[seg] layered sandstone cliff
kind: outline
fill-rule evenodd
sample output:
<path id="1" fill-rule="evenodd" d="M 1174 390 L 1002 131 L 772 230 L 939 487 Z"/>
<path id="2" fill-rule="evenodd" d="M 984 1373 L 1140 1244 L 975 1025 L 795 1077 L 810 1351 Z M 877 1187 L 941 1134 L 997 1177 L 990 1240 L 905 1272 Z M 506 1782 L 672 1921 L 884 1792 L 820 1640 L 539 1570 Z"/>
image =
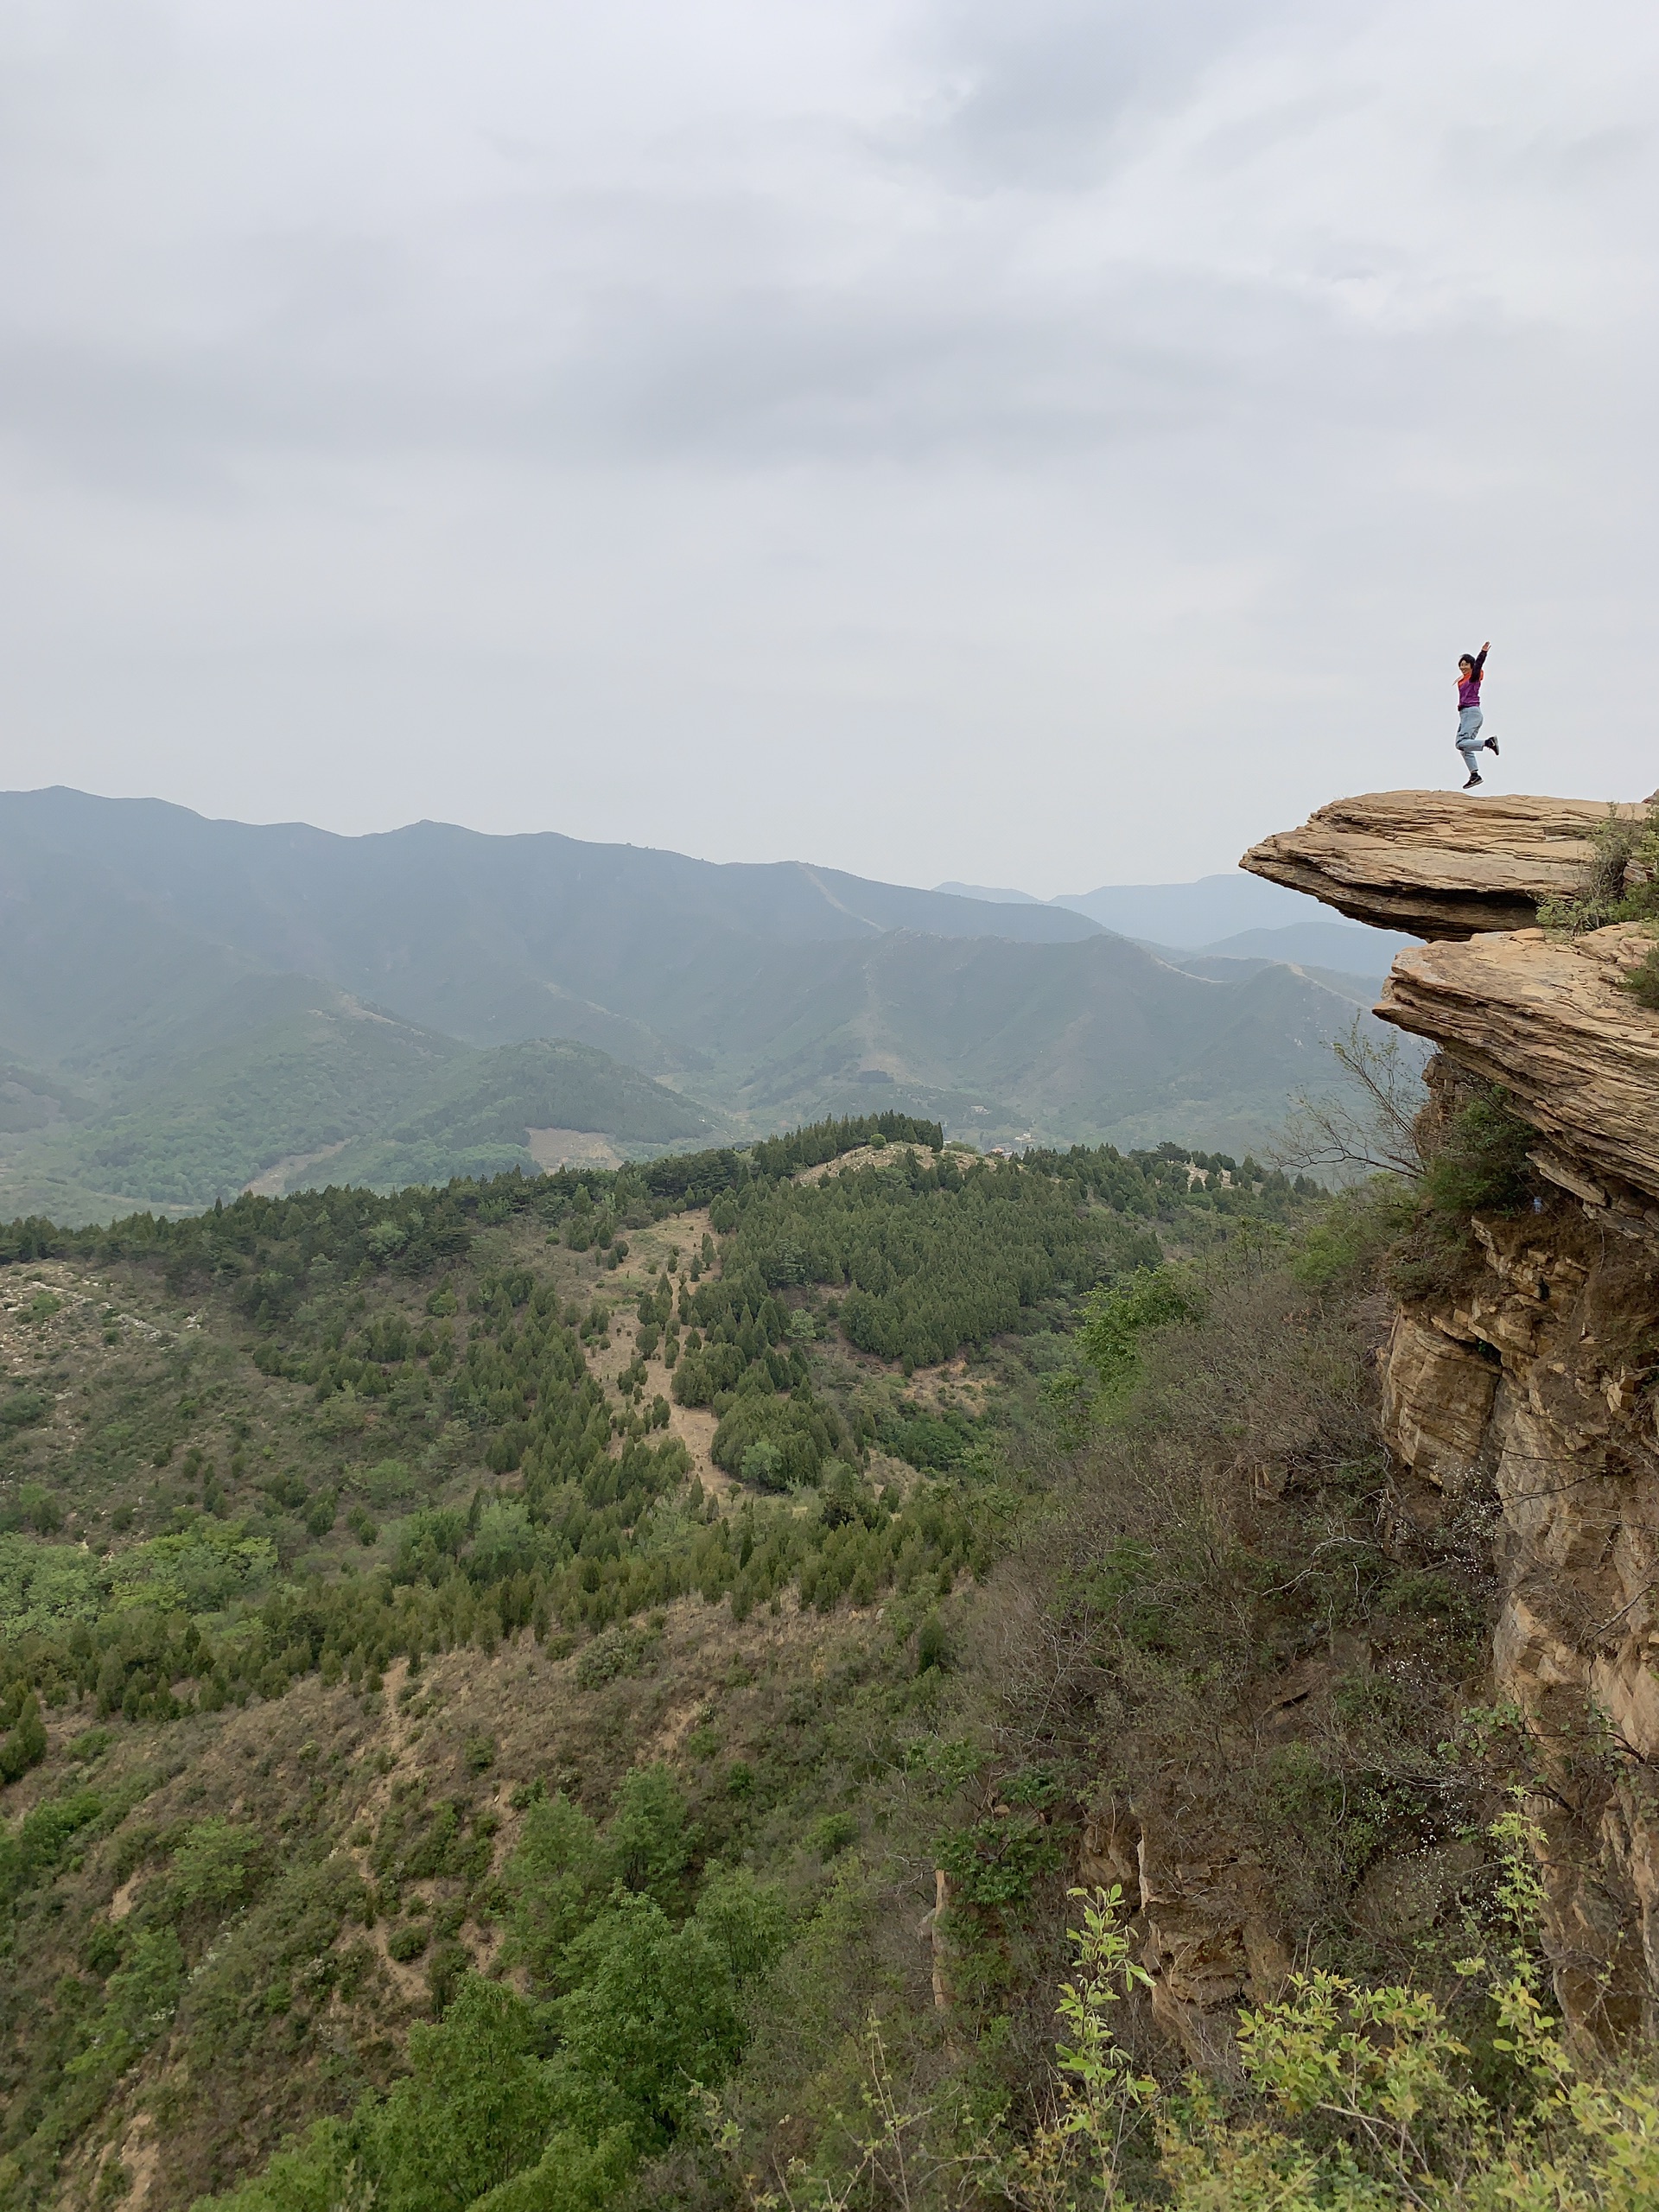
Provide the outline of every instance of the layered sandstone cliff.
<path id="1" fill-rule="evenodd" d="M 1433 1041 L 1462 1071 L 1503 1086 L 1512 1105 L 1541 1135 L 1533 1160 L 1548 1179 L 1597 1213 L 1608 1211 L 1618 1224 L 1659 1230 L 1659 1018 L 1620 986 L 1654 947 L 1654 936 L 1644 926 L 1625 925 L 1566 939 L 1536 928 L 1425 946 L 1397 958 L 1377 1009 L 1380 1017 Z"/>
<path id="2" fill-rule="evenodd" d="M 1337 800 L 1319 810 L 1302 828 L 1269 836 L 1243 855 L 1242 868 L 1318 898 L 1352 919 L 1433 939 L 1463 939 L 1484 931 L 1516 930 L 1535 924 L 1542 901 L 1571 895 L 1592 855 L 1592 835 L 1611 811 L 1607 804 L 1520 795 L 1471 801 L 1456 792 L 1402 791 Z M 1611 810 L 1634 817 L 1644 810 L 1633 804 Z"/>
<path id="3" fill-rule="evenodd" d="M 1655 2027 L 1659 1999 L 1659 1020 L 1619 984 L 1655 942 L 1644 928 L 1610 927 L 1570 940 L 1529 925 L 1540 898 L 1573 893 L 1592 854 L 1583 834 L 1606 810 L 1555 800 L 1460 801 L 1455 795 L 1392 793 L 1322 808 L 1306 829 L 1255 847 L 1243 865 L 1309 890 L 1344 912 L 1440 938 L 1396 960 L 1378 1014 L 1435 1043 L 1430 1123 L 1500 1083 L 1511 1109 L 1537 1130 L 1535 1195 L 1518 1210 L 1474 1217 L 1456 1280 L 1399 1302 L 1383 1359 L 1383 1426 L 1408 1511 L 1424 1518 L 1478 1503 L 1490 1510 L 1491 1560 L 1500 1589 L 1487 1694 L 1525 1715 L 1537 1784 L 1531 1808 L 1544 1830 L 1557 1993 L 1581 2031 L 1607 2036 Z"/>

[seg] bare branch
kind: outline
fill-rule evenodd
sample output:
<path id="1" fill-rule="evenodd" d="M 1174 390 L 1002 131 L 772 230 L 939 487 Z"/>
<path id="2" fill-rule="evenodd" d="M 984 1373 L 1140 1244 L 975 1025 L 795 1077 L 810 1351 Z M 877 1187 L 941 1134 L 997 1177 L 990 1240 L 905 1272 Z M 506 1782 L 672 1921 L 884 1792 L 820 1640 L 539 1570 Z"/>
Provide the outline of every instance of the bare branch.
<path id="1" fill-rule="evenodd" d="M 1416 1135 L 1416 1121 L 1426 1097 L 1419 1058 L 1399 1037 L 1366 1034 L 1364 1015 L 1357 1013 L 1346 1034 L 1332 1040 L 1331 1049 L 1346 1081 L 1344 1090 L 1297 1098 L 1291 1117 L 1268 1154 L 1287 1173 L 1321 1169 L 1343 1174 L 1389 1173 L 1414 1178 L 1425 1165 Z"/>

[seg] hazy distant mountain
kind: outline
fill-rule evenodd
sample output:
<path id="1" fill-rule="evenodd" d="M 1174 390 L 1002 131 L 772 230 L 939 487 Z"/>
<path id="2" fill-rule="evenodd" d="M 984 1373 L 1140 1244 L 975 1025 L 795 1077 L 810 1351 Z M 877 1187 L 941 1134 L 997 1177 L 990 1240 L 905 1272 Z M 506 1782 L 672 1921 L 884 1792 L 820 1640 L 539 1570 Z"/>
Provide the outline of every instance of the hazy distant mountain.
<path id="1" fill-rule="evenodd" d="M 312 977 L 253 977 L 175 1033 L 175 1051 L 120 1086 L 110 1109 L 61 1141 L 48 1157 L 92 1189 L 162 1205 L 195 1205 L 234 1193 L 281 1158 L 319 1154 L 397 1112 L 404 1101 L 428 1091 L 456 1063 L 475 1057 L 451 1037 L 396 1020 Z"/>
<path id="2" fill-rule="evenodd" d="M 1083 914 L 1116 933 L 1181 949 L 1197 949 L 1243 931 L 1292 925 L 1309 913 L 1306 896 L 1236 870 L 1207 876 L 1180 885 L 1108 886 L 1084 894 L 1066 894 L 1052 902 L 1054 907 Z"/>
<path id="3" fill-rule="evenodd" d="M 155 996 L 137 970 L 147 959 L 178 976 L 161 995 L 210 993 L 239 967 L 317 976 L 478 1045 L 552 1033 L 576 1034 L 582 1006 L 646 1020 L 673 999 L 677 976 L 744 962 L 755 946 L 873 938 L 894 927 L 1061 943 L 1093 933 L 1088 921 L 1046 906 L 1007 909 L 791 862 L 717 865 L 648 849 L 585 843 L 552 833 L 497 837 L 427 822 L 379 836 L 344 838 L 303 825 L 254 826 L 210 820 L 161 801 L 107 799 L 57 789 L 0 795 L 0 866 L 10 890 L 0 931 L 0 1039 L 27 1035 L 26 1058 L 78 1050 L 90 1021 L 99 1035 L 123 1031 L 116 1007 Z"/>
<path id="4" fill-rule="evenodd" d="M 179 807 L 54 791 L 0 796 L 0 1211 L 31 1207 L 92 1218 L 122 1204 L 203 1204 L 222 1191 L 343 1175 L 383 1184 L 524 1164 L 587 1131 L 620 1152 L 775 1128 L 818 1114 L 910 1103 L 985 1141 L 1176 1135 L 1239 1152 L 1262 1141 L 1295 1091 L 1331 1079 L 1326 1043 L 1374 994 L 1371 931 L 1314 922 L 1266 931 L 1279 957 L 1258 958 L 1217 924 L 1296 897 L 1248 877 L 1090 894 L 1141 925 L 1162 918 L 1165 943 L 1224 947 L 1163 955 L 1065 908 L 1020 899 L 883 885 L 801 863 L 719 868 L 677 855 L 543 835 L 497 838 L 431 823 L 369 838 L 207 821 Z"/>
<path id="5" fill-rule="evenodd" d="M 306 1175 L 305 1180 L 351 1180 L 384 1187 L 440 1180 L 461 1173 L 481 1176 L 578 1157 L 619 1159 L 644 1149 L 712 1141 L 729 1129 L 726 1118 L 592 1048 L 566 1040 L 540 1039 L 467 1055 L 435 1088 L 429 1103 L 396 1121 L 385 1135 L 363 1135 Z M 601 1147 L 574 1146 L 567 1141 L 588 1132 L 608 1140 Z"/>
<path id="6" fill-rule="evenodd" d="M 1346 1030 L 1373 994 L 1363 978 L 1311 977 L 1280 963 L 1220 962 L 1221 979 L 1199 976 L 1109 935 L 1062 947 L 1035 947 L 996 939 L 946 940 L 899 931 L 873 945 L 818 947 L 792 963 L 799 1011 L 782 1027 L 771 1007 L 772 978 L 758 975 L 753 998 L 701 1010 L 716 1096 L 729 1096 L 757 1122 L 868 1107 L 874 1095 L 895 1106 L 939 1114 L 955 1128 L 1001 1138 L 1113 1139 L 1164 1113 L 1173 1135 L 1213 1129 L 1212 1144 L 1246 1149 L 1282 1117 L 1288 1095 L 1330 1082 L 1329 1039 Z"/>
<path id="7" fill-rule="evenodd" d="M 0 1137 L 29 1133 L 86 1119 L 97 1111 L 95 1105 L 72 1086 L 46 1076 L 18 1061 L 0 1055 Z"/>
<path id="8" fill-rule="evenodd" d="M 1338 970 L 1380 981 L 1387 973 L 1396 954 L 1418 944 L 1418 939 L 1380 930 L 1313 919 L 1281 927 L 1249 930 L 1200 948 L 1205 953 L 1237 958 L 1263 958 Z"/>
<path id="9" fill-rule="evenodd" d="M 983 887 L 956 882 L 944 882 L 933 887 L 937 893 L 1001 904 L 1037 906 L 1044 903 L 1031 894 L 1017 889 Z"/>
<path id="10" fill-rule="evenodd" d="M 384 1186 L 536 1166 L 539 1132 L 595 1133 L 615 1157 L 719 1135 L 728 1125 L 722 1116 L 591 1047 L 569 1042 L 536 1042 L 484 1051 L 397 1018 L 308 976 L 252 977 L 176 1034 L 176 1053 L 120 1084 L 102 1110 L 73 1099 L 73 1114 L 22 1125 L 33 1132 L 0 1152 L 0 1213 L 44 1211 L 60 1218 L 90 1218 L 120 1206 L 191 1207 L 254 1185 L 274 1192 L 310 1182 L 350 1179 Z M 38 1090 L 46 1079 L 22 1077 Z"/>
<path id="11" fill-rule="evenodd" d="M 1307 918 L 1307 901 L 1302 895 L 1237 872 L 1175 885 L 1115 886 L 1046 902 L 1052 907 L 1087 916 L 1112 931 L 1160 948 L 1201 950 L 1311 963 L 1367 976 L 1385 975 L 1395 952 L 1417 940 L 1328 918 Z M 937 892 L 998 904 L 1033 906 L 1041 903 L 1022 890 L 948 882 L 936 886 Z"/>

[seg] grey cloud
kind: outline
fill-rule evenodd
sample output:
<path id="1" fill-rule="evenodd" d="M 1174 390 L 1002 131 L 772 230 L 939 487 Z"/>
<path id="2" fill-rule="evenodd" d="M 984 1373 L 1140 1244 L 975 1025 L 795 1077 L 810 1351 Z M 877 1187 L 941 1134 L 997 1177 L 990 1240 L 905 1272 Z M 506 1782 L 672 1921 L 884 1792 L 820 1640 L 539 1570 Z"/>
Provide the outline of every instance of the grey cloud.
<path id="1" fill-rule="evenodd" d="M 1030 0 L 1016 8 L 995 0 L 971 0 L 970 5 L 938 10 L 922 47 L 945 86 L 937 112 L 901 142 L 907 154 L 960 189 L 987 191 L 1011 187 L 1054 192 L 1096 183 L 1113 168 L 1128 130 L 1140 130 L 1183 105 L 1203 76 L 1222 67 L 1236 50 L 1310 15 L 1296 0 L 1242 7 L 1224 0 L 1169 0 L 1154 7 L 1139 0 Z"/>
<path id="2" fill-rule="evenodd" d="M 804 458 L 931 467 L 953 458 L 1008 465 L 1079 457 L 1206 428 L 1310 422 L 1352 408 L 1362 388 L 1408 410 L 1414 373 L 1441 341 L 1404 337 L 1380 346 L 1332 334 L 1317 305 L 1268 289 L 1169 278 L 1112 285 L 1071 314 L 897 288 L 834 297 L 764 289 L 666 308 L 647 292 L 590 300 L 582 329 L 563 348 L 531 362 L 448 364 L 365 349 L 354 360 L 333 344 L 283 344 L 275 331 L 162 360 L 96 348 L 15 342 L 0 352 L 0 406 L 10 434 L 73 480 L 194 501 L 231 496 L 240 461 L 283 452 L 361 461 L 447 450 L 546 465 L 673 457 L 752 467 Z"/>
<path id="3" fill-rule="evenodd" d="M 331 228 L 258 226 L 200 257 L 195 282 L 227 302 L 201 331 L 54 327 L 37 311 L 0 339 L 0 401 L 13 435 L 74 477 L 208 501 L 227 493 L 243 457 L 289 452 L 391 460 L 411 452 L 513 455 L 539 465 L 671 455 L 753 467 L 783 459 L 1015 462 L 1092 454 L 1218 428 L 1287 435 L 1345 412 L 1383 429 L 1455 401 L 1459 375 L 1440 336 L 1362 327 L 1344 317 L 1345 290 L 1409 275 L 1411 248 L 1339 224 L 1321 238 L 1310 207 L 1300 253 L 1314 289 L 1289 270 L 1156 265 L 1108 250 L 1096 270 L 1039 278 L 1042 217 L 1020 195 L 1089 206 L 1126 125 L 1144 135 L 1243 52 L 1313 35 L 1297 0 L 1173 0 L 1169 6 L 1038 0 L 1017 10 L 981 1 L 931 16 L 917 40 L 938 97 L 878 147 L 869 249 L 842 267 L 834 213 L 732 178 L 680 182 L 671 171 L 630 191 L 537 188 L 529 149 L 513 191 L 469 209 L 365 229 L 347 207 Z M 1211 130 L 1187 158 L 1195 173 L 1223 178 L 1364 99 L 1342 86 L 1257 105 Z M 1554 157 L 1588 175 L 1637 159 L 1628 130 L 1572 137 Z M 861 131 L 817 131 L 817 156 L 861 175 Z M 1503 374 L 1524 372 L 1526 334 L 1514 331 Z M 958 216 L 963 194 L 1006 203 Z M 1123 211 L 1099 205 L 1108 234 Z"/>

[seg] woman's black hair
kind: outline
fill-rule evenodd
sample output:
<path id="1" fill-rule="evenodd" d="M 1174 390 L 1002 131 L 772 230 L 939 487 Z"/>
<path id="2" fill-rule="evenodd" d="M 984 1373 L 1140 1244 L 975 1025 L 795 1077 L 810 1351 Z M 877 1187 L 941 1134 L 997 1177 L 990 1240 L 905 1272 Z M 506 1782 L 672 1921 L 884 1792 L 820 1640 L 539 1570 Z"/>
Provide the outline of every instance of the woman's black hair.
<path id="1" fill-rule="evenodd" d="M 1478 664 L 1477 656 L 1471 653 L 1464 653 L 1459 656 L 1459 665 L 1466 664 L 1472 669 Z"/>

